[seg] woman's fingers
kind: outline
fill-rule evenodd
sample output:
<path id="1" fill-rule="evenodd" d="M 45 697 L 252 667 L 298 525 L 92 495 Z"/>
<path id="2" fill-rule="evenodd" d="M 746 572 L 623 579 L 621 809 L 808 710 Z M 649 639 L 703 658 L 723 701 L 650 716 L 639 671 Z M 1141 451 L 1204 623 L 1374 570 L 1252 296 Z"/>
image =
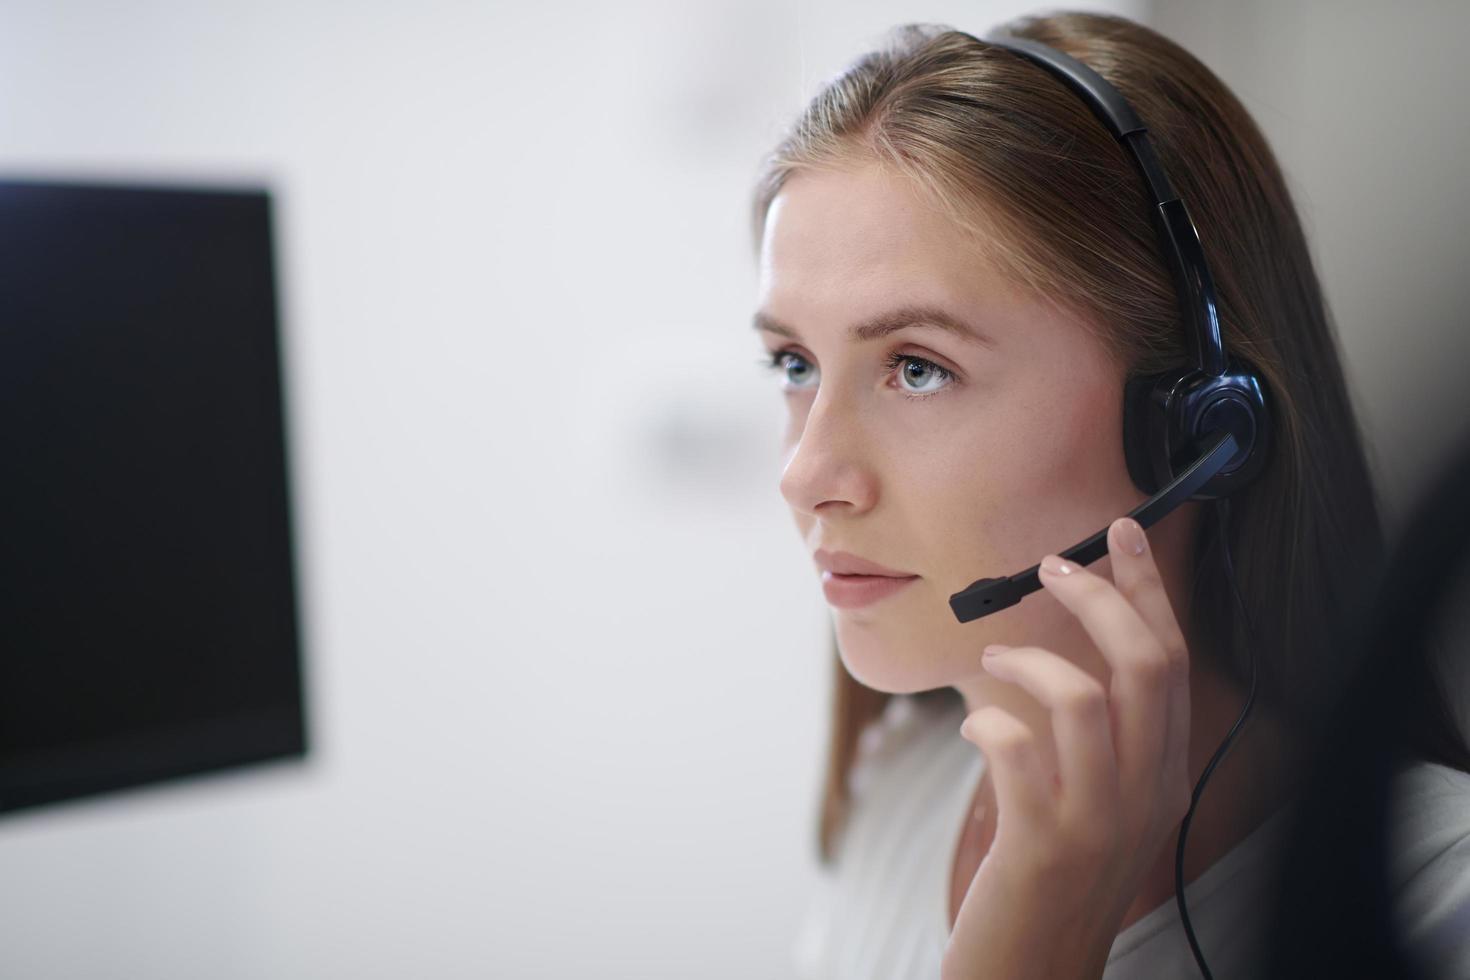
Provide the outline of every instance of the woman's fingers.
<path id="1" fill-rule="evenodd" d="M 1060 783 L 1059 816 L 1071 826 L 1116 811 L 1119 776 L 1113 749 L 1107 690 L 1101 682 L 1065 658 L 1047 649 L 1029 646 L 985 654 L 982 665 L 994 676 L 1017 684 L 1049 710 L 1056 746 L 1056 768 Z"/>
<path id="2" fill-rule="evenodd" d="M 1115 847 L 1120 830 L 1128 840 L 1176 815 L 1174 803 L 1188 804 L 1187 755 L 1189 729 L 1188 650 L 1143 530 L 1125 517 L 1108 527 L 1113 581 L 1049 554 L 1041 565 L 1041 582 L 1082 624 L 1112 671 L 1106 684 L 1062 656 L 1040 647 L 1005 648 L 984 658 L 984 667 L 998 678 L 1017 684 L 1048 710 L 1056 749 L 1054 757 L 1023 722 L 998 707 L 987 706 L 970 713 L 960 731 L 986 755 L 1001 814 L 1015 814 L 1012 833 L 1049 826 L 1067 828 L 1069 841 L 1088 851 Z"/>
<path id="3" fill-rule="evenodd" d="M 1078 618 L 1111 668 L 1109 696 L 1113 703 L 1114 743 L 1122 792 L 1133 799 L 1138 794 L 1155 795 L 1163 764 L 1169 721 L 1171 663 L 1159 638 L 1133 605 L 1111 582 L 1079 565 L 1048 554 L 1041 564 L 1040 580 L 1054 596 Z M 1120 553 L 1113 546 L 1114 537 L 1110 531 L 1109 542 L 1115 567 L 1128 561 L 1153 563 L 1148 550 L 1141 556 Z"/>
<path id="4" fill-rule="evenodd" d="M 1163 768 L 1165 786 L 1185 784 L 1187 798 L 1190 715 L 1189 654 L 1184 636 L 1164 586 L 1145 532 L 1133 519 L 1125 517 L 1112 522 L 1108 533 L 1113 579 L 1116 587 L 1131 603 L 1159 640 L 1170 666 L 1167 688 L 1167 716 Z"/>
<path id="5" fill-rule="evenodd" d="M 1055 772 L 1043 758 L 1033 732 L 1021 721 L 1002 709 L 994 706 L 983 706 L 969 713 L 961 728 L 961 735 L 976 745 L 984 755 L 995 792 L 998 815 L 997 836 L 1004 830 L 1009 835 L 1020 829 L 1033 826 L 1049 826 L 1054 822 L 1053 791 Z M 1020 828 L 1007 827 L 1006 814 L 1014 814 L 1020 822 Z"/>

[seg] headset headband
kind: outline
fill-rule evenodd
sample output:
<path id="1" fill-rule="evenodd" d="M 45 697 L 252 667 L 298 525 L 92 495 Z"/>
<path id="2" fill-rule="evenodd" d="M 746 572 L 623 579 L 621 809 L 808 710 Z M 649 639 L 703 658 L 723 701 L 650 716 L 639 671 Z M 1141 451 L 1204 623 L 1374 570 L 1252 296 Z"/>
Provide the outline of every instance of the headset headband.
<path id="1" fill-rule="evenodd" d="M 1175 193 L 1156 156 L 1144 124 L 1116 88 L 1083 63 L 1041 43 L 1001 32 L 984 35 L 983 42 L 1009 50 L 1047 69 L 1080 95 L 1134 159 L 1153 205 L 1152 213 L 1161 245 L 1172 272 L 1186 325 L 1185 333 L 1192 360 L 1200 372 L 1218 378 L 1227 371 L 1218 318 L 1214 288 L 1197 231 L 1182 200 Z"/>

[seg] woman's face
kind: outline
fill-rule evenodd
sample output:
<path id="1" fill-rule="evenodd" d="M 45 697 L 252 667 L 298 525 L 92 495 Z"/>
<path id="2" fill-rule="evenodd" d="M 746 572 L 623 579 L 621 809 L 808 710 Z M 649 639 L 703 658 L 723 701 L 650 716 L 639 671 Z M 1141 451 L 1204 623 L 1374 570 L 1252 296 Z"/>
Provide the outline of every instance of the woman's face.
<path id="1" fill-rule="evenodd" d="M 757 327 L 768 351 L 783 357 L 779 375 L 788 412 L 780 486 L 808 552 L 845 552 L 916 578 L 887 595 L 862 605 L 832 605 L 838 644 L 848 672 L 869 687 L 898 694 L 956 685 L 985 676 L 978 658 L 987 642 L 1044 645 L 1101 674 L 1102 662 L 1078 621 L 1043 589 L 978 622 L 958 623 L 946 600 L 978 578 L 1012 575 L 1094 533 L 1145 499 L 1128 478 L 1121 445 L 1122 373 L 1078 319 L 1006 283 L 951 220 L 925 204 L 907 180 L 868 165 L 843 172 L 799 171 L 786 184 L 770 208 L 761 250 Z M 929 308 L 983 334 L 983 341 L 936 324 Z M 1107 557 L 1089 567 L 1110 576 Z"/>

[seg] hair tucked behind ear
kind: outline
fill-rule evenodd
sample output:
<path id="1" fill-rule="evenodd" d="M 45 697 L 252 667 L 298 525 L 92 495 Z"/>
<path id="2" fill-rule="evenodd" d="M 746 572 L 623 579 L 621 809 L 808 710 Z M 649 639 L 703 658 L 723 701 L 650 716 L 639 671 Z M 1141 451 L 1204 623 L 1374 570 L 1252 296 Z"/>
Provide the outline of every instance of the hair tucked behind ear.
<path id="1" fill-rule="evenodd" d="M 1273 153 L 1243 106 L 1209 69 L 1171 40 L 1125 18 L 1091 13 L 1062 13 L 1010 22 L 1007 32 L 1043 42 L 1086 63 L 1121 91 L 1149 127 L 1161 160 L 1198 227 L 1217 288 L 1222 333 L 1228 353 L 1254 365 L 1273 394 L 1273 456 L 1260 480 L 1233 497 L 1230 551 L 1256 633 L 1260 702 L 1305 732 L 1315 731 L 1352 669 L 1349 616 L 1378 584 L 1385 555 L 1379 508 L 1325 302 L 1297 213 Z M 763 164 L 753 203 L 753 229 L 758 250 L 769 206 L 791 173 L 876 161 L 909 178 L 961 224 L 1011 280 L 1103 327 L 1103 345 L 1130 373 L 1149 374 L 1187 362 L 1178 304 L 1136 172 L 1122 150 L 1084 103 L 1044 70 L 962 32 L 935 25 L 905 25 L 823 85 Z M 1244 687 L 1249 662 L 1211 520 L 1200 520 L 1195 544 L 1194 601 L 1186 630 L 1195 659 L 1206 658 Z M 830 862 L 849 807 L 848 777 L 862 730 L 882 712 L 890 696 L 858 684 L 837 658 L 834 637 L 832 724 L 819 827 L 819 854 Z M 1412 741 L 1421 757 L 1470 771 L 1470 756 L 1436 677 L 1425 676 Z M 943 687 L 917 698 L 958 697 Z"/>

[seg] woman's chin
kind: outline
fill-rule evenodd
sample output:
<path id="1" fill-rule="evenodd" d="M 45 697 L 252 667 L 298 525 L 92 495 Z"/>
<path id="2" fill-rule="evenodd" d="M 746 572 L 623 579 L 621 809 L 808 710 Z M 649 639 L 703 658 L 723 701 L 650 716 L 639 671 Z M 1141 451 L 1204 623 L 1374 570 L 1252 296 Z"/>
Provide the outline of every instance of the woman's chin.
<path id="1" fill-rule="evenodd" d="M 848 673 L 861 684 L 874 690 L 891 694 L 910 694 L 946 685 L 945 679 L 936 676 L 937 663 L 913 659 L 922 655 L 923 643 L 902 645 L 884 641 L 867 629 L 844 629 L 840 622 L 836 631 L 840 657 Z"/>

